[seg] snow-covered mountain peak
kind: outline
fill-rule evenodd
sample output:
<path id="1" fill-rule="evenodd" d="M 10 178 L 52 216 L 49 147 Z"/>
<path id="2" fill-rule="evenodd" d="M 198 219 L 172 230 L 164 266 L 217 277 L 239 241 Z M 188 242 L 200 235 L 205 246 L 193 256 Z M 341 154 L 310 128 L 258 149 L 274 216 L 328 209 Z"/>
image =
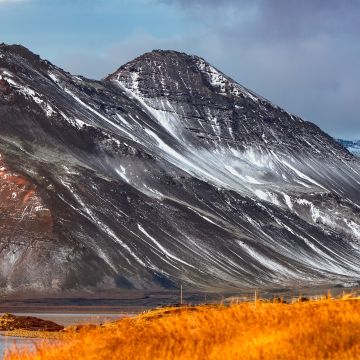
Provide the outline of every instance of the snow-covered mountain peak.
<path id="1" fill-rule="evenodd" d="M 359 161 L 315 125 L 289 113 L 238 84 L 201 58 L 177 52 L 157 50 L 133 60 L 101 82 L 69 74 L 21 47 L 1 46 L 0 50 L 0 199 L 15 220 L 11 223 L 6 216 L 0 217 L 0 289 L 31 288 L 46 290 L 105 287 L 152 289 L 176 287 L 180 282 L 194 288 L 223 288 L 266 285 L 270 286 L 330 282 L 350 282 L 359 277 L 360 231 L 360 168 Z"/>
<path id="2" fill-rule="evenodd" d="M 337 139 L 338 142 L 346 148 L 347 148 L 349 152 L 357 156 L 360 156 L 360 140 L 349 140 Z"/>
<path id="3" fill-rule="evenodd" d="M 218 70 L 202 58 L 197 56 L 175 51 L 167 50 L 156 50 L 142 55 L 119 68 L 114 74 L 110 75 L 107 79 L 112 80 L 116 79 L 122 81 L 132 90 L 139 91 L 148 96 L 152 93 L 145 90 L 148 88 L 147 79 L 149 77 L 159 81 L 151 84 L 160 95 L 170 95 L 191 93 L 196 90 L 198 95 L 204 97 L 209 97 L 209 91 L 223 95 L 248 98 L 254 101 L 265 100 L 244 87 L 238 84 Z"/>

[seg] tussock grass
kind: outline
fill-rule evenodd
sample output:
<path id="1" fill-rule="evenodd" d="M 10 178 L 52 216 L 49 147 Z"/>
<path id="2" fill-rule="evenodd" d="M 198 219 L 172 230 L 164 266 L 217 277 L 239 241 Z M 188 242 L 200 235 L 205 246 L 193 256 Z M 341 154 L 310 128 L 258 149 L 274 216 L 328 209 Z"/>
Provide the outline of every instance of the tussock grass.
<path id="1" fill-rule="evenodd" d="M 140 359 L 144 360 L 165 359 L 171 360 L 235 359 L 279 359 L 360 359 L 360 300 L 349 297 L 338 300 L 326 298 L 314 301 L 300 301 L 287 304 L 280 301 L 272 302 L 241 303 L 228 306 L 202 306 L 158 309 L 141 315 L 135 318 L 123 319 L 115 323 L 70 335 L 68 339 L 60 344 L 52 345 L 41 345 L 34 354 L 16 351 L 7 355 L 6 360 L 29 359 L 59 360 L 64 359 Z"/>

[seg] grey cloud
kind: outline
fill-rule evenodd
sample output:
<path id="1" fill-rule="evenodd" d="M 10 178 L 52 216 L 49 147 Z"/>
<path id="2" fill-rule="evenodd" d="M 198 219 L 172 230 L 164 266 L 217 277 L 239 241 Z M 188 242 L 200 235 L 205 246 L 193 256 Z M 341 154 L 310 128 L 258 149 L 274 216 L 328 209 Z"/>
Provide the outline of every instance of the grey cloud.
<path id="1" fill-rule="evenodd" d="M 232 24 L 235 28 L 249 25 L 250 29 L 242 29 L 246 31 L 252 30 L 256 34 L 262 31 L 261 35 L 267 38 L 278 35 L 284 38 L 295 36 L 304 36 L 316 33 L 344 33 L 357 35 L 360 28 L 360 0 L 348 0 L 346 1 L 338 0 L 228 0 L 159 0 L 160 2 L 179 5 L 186 9 L 190 9 L 193 14 L 197 9 L 200 20 L 206 21 L 206 16 L 213 16 L 211 22 L 217 27 L 216 20 L 226 23 L 227 19 L 221 18 L 222 14 L 229 15 L 229 10 L 233 13 Z M 256 13 L 252 22 L 245 21 L 241 15 L 247 12 L 251 8 Z M 234 21 L 237 17 L 238 22 Z"/>
<path id="2" fill-rule="evenodd" d="M 321 0 L 304 1 L 288 0 L 274 0 L 270 1 L 262 1 L 259 7 L 263 24 L 265 24 L 270 33 L 274 33 L 284 37 L 291 36 L 308 37 L 318 33 L 357 35 L 360 29 L 359 14 L 360 16 L 360 1 L 354 0 L 343 1 L 335 0 L 329 0 L 325 1 Z"/>

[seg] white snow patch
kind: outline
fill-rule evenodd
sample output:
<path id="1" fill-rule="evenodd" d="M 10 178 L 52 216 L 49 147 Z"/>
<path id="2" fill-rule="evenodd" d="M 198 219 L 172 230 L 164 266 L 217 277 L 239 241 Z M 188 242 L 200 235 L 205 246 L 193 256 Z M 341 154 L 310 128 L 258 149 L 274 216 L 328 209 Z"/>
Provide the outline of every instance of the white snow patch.
<path id="1" fill-rule="evenodd" d="M 278 275 L 292 276 L 297 275 L 296 272 L 294 272 L 277 262 L 276 261 L 264 256 L 259 252 L 249 245 L 241 241 L 237 240 L 237 242 L 240 246 L 242 248 L 253 258 L 259 263 L 271 270 L 275 272 Z"/>
<path id="2" fill-rule="evenodd" d="M 177 257 L 172 254 L 167 250 L 153 237 L 139 224 L 137 224 L 139 230 L 155 244 L 160 250 L 162 252 L 167 256 L 172 259 L 183 264 L 188 266 L 192 268 L 194 268 L 195 267 Z"/>
<path id="3" fill-rule="evenodd" d="M 52 106 L 47 102 L 42 99 L 40 94 L 36 92 L 32 89 L 26 86 L 22 85 L 18 83 L 12 79 L 13 76 L 5 71 L 6 72 L 3 71 L 1 76 L 0 74 L 0 80 L 3 79 L 7 81 L 15 90 L 16 91 L 21 94 L 32 99 L 35 103 L 39 105 L 45 113 L 47 117 L 51 117 L 52 115 L 56 113 L 56 112 Z"/>
<path id="4" fill-rule="evenodd" d="M 238 97 L 242 95 L 250 99 L 255 102 L 259 102 L 259 98 L 255 96 L 248 90 L 242 86 L 236 83 L 231 81 L 223 74 L 214 68 L 214 67 L 207 63 L 202 59 L 197 59 L 197 65 L 200 70 L 205 73 L 209 80 L 212 85 L 217 88 L 220 94 L 224 94 L 228 93 Z"/>
<path id="5" fill-rule="evenodd" d="M 286 204 L 290 210 L 293 210 L 293 205 L 291 199 L 289 195 L 285 193 L 282 193 L 283 196 Z"/>
<path id="6" fill-rule="evenodd" d="M 344 221 L 346 224 L 350 229 L 355 236 L 360 239 L 360 225 L 359 225 L 352 220 L 344 219 Z"/>
<path id="7" fill-rule="evenodd" d="M 217 224 L 207 217 L 198 212 L 199 211 L 194 210 L 194 208 L 190 207 L 187 208 L 194 212 L 199 216 L 205 220 L 215 225 L 217 225 Z"/>
<path id="8" fill-rule="evenodd" d="M 130 183 L 130 182 L 129 178 L 126 175 L 126 169 L 121 165 L 120 164 L 120 169 L 115 169 L 115 170 L 120 177 L 124 179 L 126 182 Z"/>
<path id="9" fill-rule="evenodd" d="M 327 191 L 328 191 L 327 189 L 314 180 L 308 176 L 304 174 L 293 166 L 286 161 L 283 160 L 282 162 L 289 168 L 295 172 L 299 177 L 310 182 L 319 187 Z"/>

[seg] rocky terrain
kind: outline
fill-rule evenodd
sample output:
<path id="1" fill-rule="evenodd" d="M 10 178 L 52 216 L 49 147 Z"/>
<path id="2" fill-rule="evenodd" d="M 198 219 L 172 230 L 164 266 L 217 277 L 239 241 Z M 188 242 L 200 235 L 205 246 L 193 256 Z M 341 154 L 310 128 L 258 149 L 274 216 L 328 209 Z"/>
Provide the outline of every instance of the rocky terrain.
<path id="1" fill-rule="evenodd" d="M 53 332 L 60 331 L 64 329 L 64 327 L 57 324 L 51 321 L 40 319 L 35 317 L 27 316 L 16 316 L 12 314 L 6 314 L 0 315 L 0 331 L 12 331 L 19 330 L 40 331 Z"/>
<path id="2" fill-rule="evenodd" d="M 125 65 L 101 81 L 71 75 L 21 46 L 10 46 L 2 44 L 0 49 L 0 287 L 3 292 L 57 292 L 76 289 L 174 289 L 181 285 L 195 289 L 232 289 L 242 287 L 277 287 L 328 284 L 347 286 L 356 285 L 359 279 L 360 203 L 360 162 L 351 153 L 315 125 L 287 112 L 232 80 L 201 58 L 172 51 L 155 51 L 145 54 Z"/>

